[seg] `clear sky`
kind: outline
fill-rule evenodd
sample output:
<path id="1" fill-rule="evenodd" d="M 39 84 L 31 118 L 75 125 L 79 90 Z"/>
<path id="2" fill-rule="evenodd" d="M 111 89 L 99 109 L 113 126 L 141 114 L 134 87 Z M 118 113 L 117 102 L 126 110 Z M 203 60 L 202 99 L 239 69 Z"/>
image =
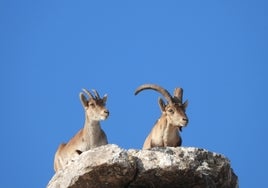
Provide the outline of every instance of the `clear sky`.
<path id="1" fill-rule="evenodd" d="M 107 106 L 110 111 L 110 117 L 101 124 L 106 133 L 109 141 L 124 148 L 141 148 L 145 138 L 160 115 L 160 111 L 157 101 L 160 95 L 153 91 L 145 91 L 134 97 L 134 91 L 140 84 L 153 83 L 161 85 L 172 93 L 175 87 L 182 87 L 184 91 L 184 99 L 190 100 L 187 112 L 190 122 L 182 131 L 183 146 L 199 147 L 223 154 L 231 160 L 231 164 L 240 181 L 240 187 L 246 188 L 259 187 L 268 187 L 267 178 L 267 149 L 268 137 L 267 118 L 268 92 L 267 88 L 268 72 L 268 2 L 258 0 L 150 1 L 47 1 L 27 0 L 23 1 L 1 0 L 0 5 L 0 75 L 1 96 L 0 117 L 1 176 L 0 187 L 45 187 L 54 173 L 53 168 L 54 154 L 59 144 L 68 141 L 84 124 L 84 112 L 78 96 L 82 88 L 98 90 L 101 95 L 108 94 Z"/>

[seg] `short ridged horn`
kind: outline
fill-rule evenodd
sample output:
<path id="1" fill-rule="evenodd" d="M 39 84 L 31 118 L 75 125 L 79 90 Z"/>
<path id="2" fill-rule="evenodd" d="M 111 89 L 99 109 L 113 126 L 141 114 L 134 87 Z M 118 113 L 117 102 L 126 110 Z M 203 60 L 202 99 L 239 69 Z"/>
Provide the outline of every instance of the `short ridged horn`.
<path id="1" fill-rule="evenodd" d="M 167 101 L 169 103 L 173 103 L 172 97 L 169 92 L 165 89 L 158 85 L 152 84 L 146 84 L 139 86 L 135 91 L 135 95 L 136 95 L 143 90 L 147 89 L 151 89 L 157 91 L 163 95 Z"/>
<path id="2" fill-rule="evenodd" d="M 97 99 L 100 99 L 100 96 L 98 92 L 94 89 L 91 90 L 94 92 L 94 93 Z"/>
<path id="3" fill-rule="evenodd" d="M 94 99 L 94 96 L 86 89 L 82 89 L 87 95 L 93 99 Z"/>

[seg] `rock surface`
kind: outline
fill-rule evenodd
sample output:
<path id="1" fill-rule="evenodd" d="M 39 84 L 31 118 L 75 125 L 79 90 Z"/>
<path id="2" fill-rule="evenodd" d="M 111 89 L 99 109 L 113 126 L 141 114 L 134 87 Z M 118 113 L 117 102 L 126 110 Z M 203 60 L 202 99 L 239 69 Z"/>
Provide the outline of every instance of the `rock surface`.
<path id="1" fill-rule="evenodd" d="M 180 147 L 174 148 L 170 147 L 164 148 L 154 148 L 150 150 L 124 150 L 115 145 L 108 144 L 83 153 L 71 162 L 62 170 L 55 174 L 48 184 L 47 188 L 123 188 L 150 187 L 154 188 L 159 187 L 171 188 L 175 187 L 184 188 L 234 188 L 238 187 L 238 179 L 231 168 L 229 160 L 220 154 L 213 153 L 203 149 L 188 147 Z"/>

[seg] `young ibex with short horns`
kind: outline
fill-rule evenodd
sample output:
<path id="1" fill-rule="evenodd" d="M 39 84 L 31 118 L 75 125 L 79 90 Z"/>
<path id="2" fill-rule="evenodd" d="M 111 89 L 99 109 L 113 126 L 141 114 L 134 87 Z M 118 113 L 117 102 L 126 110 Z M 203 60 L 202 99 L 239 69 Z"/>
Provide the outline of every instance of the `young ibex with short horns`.
<path id="1" fill-rule="evenodd" d="M 182 88 L 176 88 L 174 92 L 173 98 L 168 91 L 161 87 L 157 85 L 151 84 L 144 84 L 136 89 L 135 94 L 136 95 L 141 91 L 147 89 L 151 89 L 157 91 L 163 95 L 167 101 L 167 105 L 160 97 L 158 101 L 160 108 L 162 112 L 161 116 L 156 123 L 144 142 L 143 149 L 148 149 L 154 147 L 164 147 L 169 146 L 174 147 L 181 146 L 182 140 L 179 133 L 183 127 L 187 126 L 188 120 L 187 116 L 185 111 L 188 104 L 188 100 L 183 103 L 182 98 L 183 92 Z"/>
<path id="2" fill-rule="evenodd" d="M 80 155 L 83 152 L 96 147 L 99 146 L 108 144 L 106 135 L 100 126 L 100 121 L 108 118 L 109 112 L 105 106 L 106 105 L 107 95 L 101 98 L 96 90 L 92 90 L 95 96 L 91 94 L 87 89 L 83 89 L 84 93 L 88 95 L 88 100 L 86 97 L 81 91 L 80 95 L 80 99 L 85 111 L 85 120 L 84 127 L 67 143 L 61 144 L 58 149 L 55 155 L 54 164 L 54 169 L 56 172 L 61 169 L 70 161 L 76 156 Z"/>

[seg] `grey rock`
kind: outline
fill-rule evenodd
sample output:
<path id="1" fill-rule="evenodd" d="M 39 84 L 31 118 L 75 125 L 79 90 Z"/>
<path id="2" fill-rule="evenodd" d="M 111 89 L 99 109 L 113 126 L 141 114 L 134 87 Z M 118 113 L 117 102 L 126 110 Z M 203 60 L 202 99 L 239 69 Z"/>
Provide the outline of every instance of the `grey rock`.
<path id="1" fill-rule="evenodd" d="M 190 147 L 177 147 L 155 148 L 148 150 L 133 150 L 135 149 L 126 150 L 118 147 L 117 145 L 109 144 L 85 152 L 68 164 L 65 168 L 54 175 L 50 181 L 47 187 L 52 188 L 111 188 L 115 187 L 122 188 L 127 187 L 131 188 L 144 187 L 159 188 L 163 187 L 193 188 L 238 188 L 238 179 L 231 167 L 228 159 L 222 155 L 202 149 Z"/>

